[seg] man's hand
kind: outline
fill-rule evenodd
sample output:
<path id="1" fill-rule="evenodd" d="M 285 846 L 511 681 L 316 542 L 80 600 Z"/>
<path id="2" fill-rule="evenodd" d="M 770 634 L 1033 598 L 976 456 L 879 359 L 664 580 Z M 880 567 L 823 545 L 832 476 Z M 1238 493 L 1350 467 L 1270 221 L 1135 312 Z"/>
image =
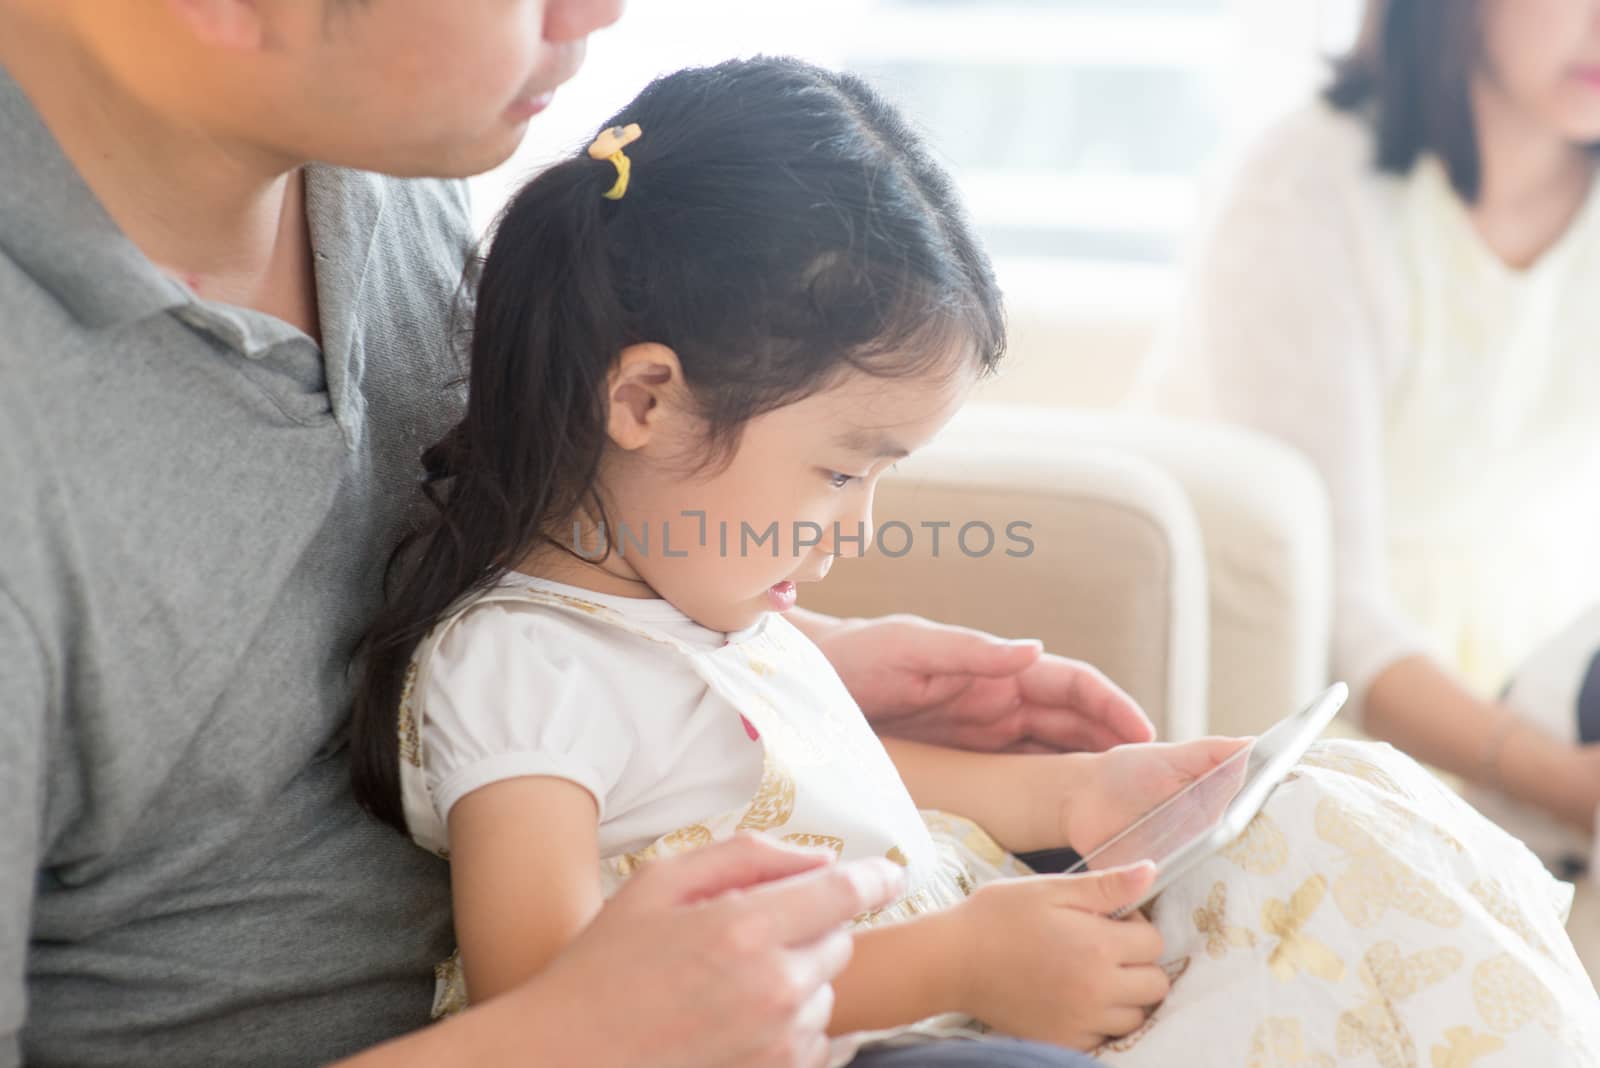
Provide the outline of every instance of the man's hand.
<path id="1" fill-rule="evenodd" d="M 821 1068 L 829 1057 L 826 1031 L 833 1007 L 832 981 L 847 964 L 854 944 L 842 926 L 857 914 L 884 906 L 903 893 L 903 872 L 885 859 L 833 864 L 832 855 L 795 849 L 747 835 L 652 863 L 630 879 L 581 935 L 533 979 L 449 1019 L 369 1051 L 335 1068 L 419 1068 L 437 1065 L 581 1065 L 592 1068 Z"/>
<path id="2" fill-rule="evenodd" d="M 1119 744 L 1151 741 L 1154 727 L 1135 702 L 1092 666 L 1046 653 L 1036 640 L 1008 641 L 974 630 L 935 623 L 912 615 L 897 615 L 868 620 L 838 620 L 796 609 L 788 616 L 818 644 L 879 734 L 972 750 L 1029 752 L 1103 750 Z"/>
<path id="3" fill-rule="evenodd" d="M 902 889 L 903 876 L 890 862 L 876 860 L 843 865 L 749 836 L 653 863 L 633 878 L 601 912 L 592 925 L 537 981 L 563 1010 L 564 1027 L 581 1033 L 599 1048 L 573 1063 L 698 1068 L 818 1068 L 826 1063 L 833 996 L 831 982 L 851 958 L 852 941 L 842 927 L 854 916 L 891 902 Z"/>

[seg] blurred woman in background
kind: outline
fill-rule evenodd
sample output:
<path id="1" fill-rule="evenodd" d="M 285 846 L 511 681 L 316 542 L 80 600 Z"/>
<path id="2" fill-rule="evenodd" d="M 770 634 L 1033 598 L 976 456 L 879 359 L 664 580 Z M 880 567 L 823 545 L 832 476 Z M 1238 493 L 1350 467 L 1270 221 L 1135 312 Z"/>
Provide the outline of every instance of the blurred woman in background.
<path id="1" fill-rule="evenodd" d="M 1600 598 L 1600 196 L 1594 195 L 1600 124 L 1600 0 L 1370 0 L 1360 39 L 1321 98 L 1274 129 L 1248 158 L 1200 246 L 1161 383 L 1167 405 L 1259 428 L 1300 449 L 1318 466 L 1331 496 L 1336 548 L 1333 671 L 1353 685 L 1365 730 L 1443 769 L 1532 806 L 1546 825 L 1592 833 L 1600 791 L 1600 749 L 1543 729 L 1494 697 L 1523 658 Z"/>

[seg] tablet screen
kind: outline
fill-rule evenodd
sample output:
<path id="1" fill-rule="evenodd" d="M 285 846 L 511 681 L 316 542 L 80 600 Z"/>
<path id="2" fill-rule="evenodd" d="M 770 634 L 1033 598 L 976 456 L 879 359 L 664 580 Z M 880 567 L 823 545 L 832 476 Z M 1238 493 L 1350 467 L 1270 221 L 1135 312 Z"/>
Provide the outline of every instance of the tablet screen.
<path id="1" fill-rule="evenodd" d="M 1215 827 L 1247 780 L 1253 745 L 1244 748 L 1087 855 L 1073 871 L 1100 871 L 1151 860 L 1160 867 L 1164 861 Z"/>
<path id="2" fill-rule="evenodd" d="M 1247 746 L 1155 808 L 1089 854 L 1069 872 L 1098 871 L 1154 860 L 1158 869 L 1157 887 L 1164 883 L 1171 861 L 1214 833 L 1235 804 L 1238 809 L 1229 823 L 1233 834 L 1239 831 L 1346 701 L 1349 692 L 1343 684 L 1335 684 L 1299 712 L 1280 721 Z"/>

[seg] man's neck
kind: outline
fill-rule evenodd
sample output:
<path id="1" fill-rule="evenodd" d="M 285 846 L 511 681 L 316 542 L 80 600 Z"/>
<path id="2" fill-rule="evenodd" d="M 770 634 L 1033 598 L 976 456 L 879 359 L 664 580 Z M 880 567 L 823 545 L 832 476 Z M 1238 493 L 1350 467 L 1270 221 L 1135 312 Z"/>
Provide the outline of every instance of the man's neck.
<path id="1" fill-rule="evenodd" d="M 1595 161 L 1588 151 L 1538 123 L 1490 83 L 1475 83 L 1472 95 L 1480 164 L 1480 191 L 1472 210 L 1473 220 L 1487 244 L 1508 266 L 1528 267 L 1559 241 L 1583 208 L 1593 184 Z"/>
<path id="2" fill-rule="evenodd" d="M 127 95 L 78 44 L 63 33 L 35 24 L 12 26 L 0 14 L 0 61 L 22 88 L 74 166 L 120 229 L 155 265 L 205 298 L 267 311 L 316 336 L 315 297 L 301 171 L 297 163 L 155 113 Z"/>

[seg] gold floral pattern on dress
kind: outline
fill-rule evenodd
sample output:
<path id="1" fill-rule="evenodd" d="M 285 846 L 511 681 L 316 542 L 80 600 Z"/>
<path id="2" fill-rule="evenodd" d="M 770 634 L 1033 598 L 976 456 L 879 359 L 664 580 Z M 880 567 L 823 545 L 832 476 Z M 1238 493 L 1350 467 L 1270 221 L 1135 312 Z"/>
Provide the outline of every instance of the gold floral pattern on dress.
<path id="1" fill-rule="evenodd" d="M 1240 837 L 1220 851 L 1223 856 L 1251 874 L 1270 875 L 1281 869 L 1287 861 L 1289 854 L 1287 838 L 1276 822 L 1263 811 L 1253 818 Z"/>
<path id="2" fill-rule="evenodd" d="M 1227 885 L 1219 880 L 1211 888 L 1205 905 L 1194 910 L 1194 922 L 1198 933 L 1205 936 L 1207 954 L 1216 960 L 1222 958 L 1230 948 L 1252 948 L 1257 944 L 1254 932 L 1248 929 L 1229 925 L 1226 921 L 1227 897 Z"/>
<path id="3" fill-rule="evenodd" d="M 1315 815 L 1315 828 L 1320 838 L 1347 851 L 1349 865 L 1332 883 L 1333 898 L 1348 922 L 1359 929 L 1372 926 L 1391 907 L 1409 916 L 1442 927 L 1457 927 L 1463 918 L 1459 906 L 1381 842 L 1368 824 L 1342 809 L 1332 798 L 1325 798 L 1318 804 Z"/>
<path id="4" fill-rule="evenodd" d="M 770 757 L 765 761 L 763 778 L 755 796 L 737 826 L 738 831 L 767 831 L 782 826 L 792 816 L 795 804 L 796 787 L 794 778 L 781 767 L 774 764 Z"/>
<path id="5" fill-rule="evenodd" d="M 1311 748 L 1300 760 L 1299 765 L 1331 771 L 1359 779 L 1388 794 L 1399 797 L 1410 797 L 1409 792 L 1404 789 L 1379 766 L 1344 749 L 1336 749 L 1323 743 Z"/>
<path id="6" fill-rule="evenodd" d="M 1419 828 L 1426 828 L 1443 844 L 1457 854 L 1466 853 L 1466 847 L 1456 837 L 1434 822 L 1423 817 L 1419 813 L 1397 801 L 1382 799 L 1378 802 L 1382 808 L 1392 819 L 1397 835 L 1411 835 Z"/>
<path id="7" fill-rule="evenodd" d="M 1004 849 L 985 831 L 974 822 L 965 818 L 934 810 L 924 810 L 921 814 L 925 825 L 936 834 L 941 834 L 957 841 L 984 863 L 996 868 L 1004 868 L 1010 858 Z"/>
<path id="8" fill-rule="evenodd" d="M 1292 1018 L 1270 1017 L 1264 1019 L 1253 1034 L 1246 1068 L 1336 1068 L 1332 1055 L 1307 1050 L 1301 1021 Z"/>
<path id="9" fill-rule="evenodd" d="M 892 846 L 885 854 L 886 859 L 902 867 L 909 867 L 909 862 L 906 856 L 899 846 Z"/>
<path id="10" fill-rule="evenodd" d="M 1471 982 L 1472 995 L 1480 1016 L 1492 1030 L 1512 1033 L 1531 1022 L 1538 1022 L 1553 1032 L 1559 1026 L 1559 1011 L 1555 1000 L 1548 989 L 1528 967 L 1508 954 L 1501 954 L 1480 963 L 1474 970 Z"/>
<path id="11" fill-rule="evenodd" d="M 468 996 L 458 949 L 446 960 L 435 965 L 434 969 L 435 985 L 435 994 L 432 1012 L 432 1019 L 439 1019 L 462 1012 L 468 1007 Z"/>
<path id="12" fill-rule="evenodd" d="M 1127 1052 L 1135 1048 L 1155 1027 L 1161 1012 L 1161 1007 L 1159 1006 L 1150 1013 L 1139 1027 L 1125 1035 L 1103 1043 L 1092 1051 L 1092 1056 L 1098 1057 L 1108 1053 L 1118 1053 Z M 1183 957 L 1175 961 L 1159 965 L 1167 977 L 1170 985 L 1175 985 L 1188 969 L 1190 964 L 1190 957 Z"/>
<path id="13" fill-rule="evenodd" d="M 1550 956 L 1550 950 L 1538 936 L 1522 910 L 1506 893 L 1499 883 L 1480 879 L 1471 885 L 1469 892 L 1497 922 L 1519 936 L 1527 945 L 1546 956 Z"/>
<path id="14" fill-rule="evenodd" d="M 899 901 L 879 909 L 859 914 L 852 919 L 851 927 L 868 927 L 881 926 L 895 923 L 937 910 L 932 901 L 924 891 L 915 891 Z"/>
<path id="15" fill-rule="evenodd" d="M 782 842 L 808 848 L 824 848 L 832 850 L 838 856 L 842 856 L 845 844 L 841 838 L 828 835 L 804 833 L 790 833 L 782 836 Z"/>
<path id="16" fill-rule="evenodd" d="M 693 824 L 663 836 L 643 849 L 617 857 L 611 862 L 618 876 L 625 878 L 634 874 L 645 865 L 661 857 L 689 851 L 710 844 L 714 837 L 710 829 L 701 824 Z"/>
<path id="17" fill-rule="evenodd" d="M 615 614 L 603 605 L 583 599 L 533 586 L 529 586 L 526 590 L 537 601 L 556 604 L 590 615 L 613 618 Z"/>
<path id="18" fill-rule="evenodd" d="M 1339 1053 L 1341 1057 L 1374 1056 L 1382 1068 L 1419 1068 L 1416 1043 L 1394 1004 L 1408 999 L 1424 988 L 1441 982 L 1462 966 L 1463 956 L 1458 949 L 1447 947 L 1403 956 L 1395 942 L 1385 941 L 1375 945 L 1364 955 L 1358 974 L 1368 993 L 1368 999 L 1357 1008 L 1341 1014 L 1337 1027 Z"/>
<path id="19" fill-rule="evenodd" d="M 777 671 L 772 665 L 755 657 L 747 657 L 747 665 L 752 672 L 758 676 L 763 677 L 774 675 Z"/>
<path id="20" fill-rule="evenodd" d="M 422 768 L 422 762 L 419 730 L 412 702 L 413 692 L 418 672 L 417 661 L 411 660 L 404 675 L 398 711 L 398 724 L 400 755 L 405 761 L 418 768 Z"/>
<path id="21" fill-rule="evenodd" d="M 1470 1068 L 1480 1058 L 1504 1048 L 1504 1041 L 1495 1035 L 1475 1033 L 1469 1026 L 1456 1026 L 1445 1030 L 1444 1037 L 1448 1045 L 1434 1045 L 1430 1051 L 1430 1068 Z"/>
<path id="22" fill-rule="evenodd" d="M 1264 901 L 1262 913 L 1263 933 L 1280 940 L 1268 956 L 1269 971 L 1280 981 L 1292 981 L 1300 971 L 1334 982 L 1344 977 L 1344 962 L 1325 944 L 1303 930 L 1326 895 L 1327 883 L 1325 877 L 1319 874 L 1308 879 L 1293 892 L 1288 903 L 1274 898 Z"/>

